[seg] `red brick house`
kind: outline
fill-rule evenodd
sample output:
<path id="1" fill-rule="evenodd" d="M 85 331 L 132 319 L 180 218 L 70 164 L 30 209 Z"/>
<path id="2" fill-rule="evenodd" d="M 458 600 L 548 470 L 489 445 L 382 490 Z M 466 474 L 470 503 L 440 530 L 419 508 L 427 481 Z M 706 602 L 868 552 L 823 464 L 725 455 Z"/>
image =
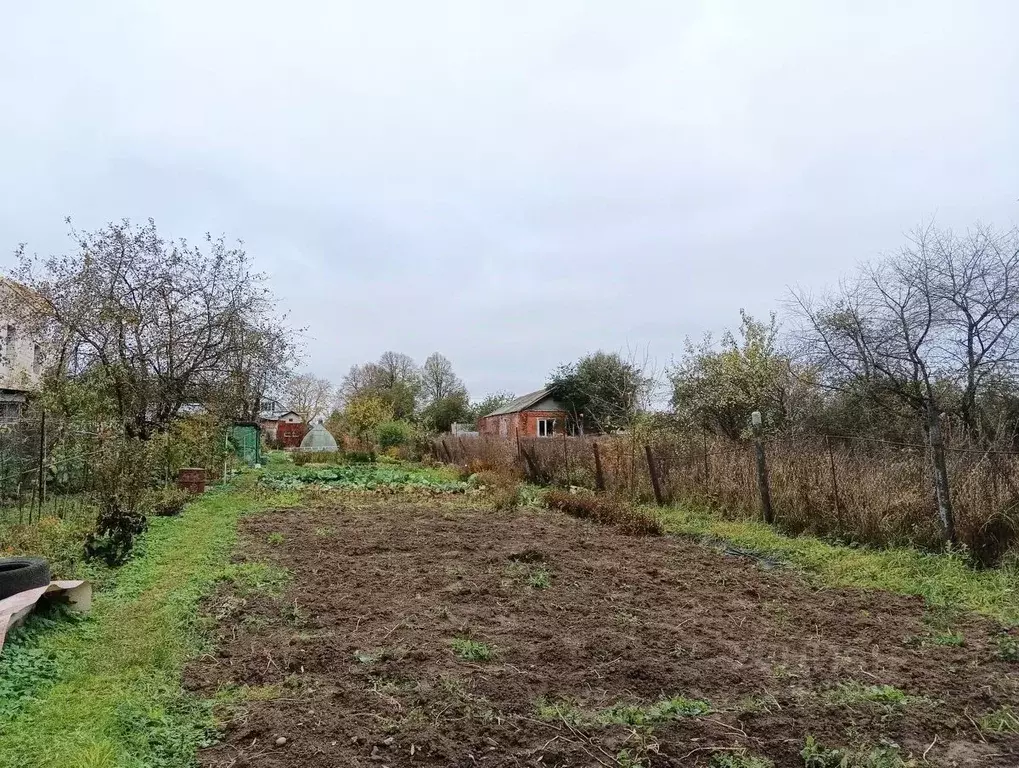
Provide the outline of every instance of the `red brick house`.
<path id="1" fill-rule="evenodd" d="M 561 435 L 566 423 L 567 410 L 551 397 L 550 390 L 544 389 L 517 398 L 491 413 L 481 417 L 478 423 L 478 430 L 481 435 L 499 436 L 508 438 L 521 437 L 550 437 Z"/>

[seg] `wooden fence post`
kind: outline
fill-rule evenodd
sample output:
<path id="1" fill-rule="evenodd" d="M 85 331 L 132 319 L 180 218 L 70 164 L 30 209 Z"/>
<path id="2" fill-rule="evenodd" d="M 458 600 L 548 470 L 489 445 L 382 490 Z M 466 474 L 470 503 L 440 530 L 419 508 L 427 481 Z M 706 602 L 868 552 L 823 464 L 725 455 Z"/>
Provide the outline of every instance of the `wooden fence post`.
<path id="1" fill-rule="evenodd" d="M 702 433 L 703 461 L 704 479 L 705 489 L 709 480 L 709 463 L 707 439 L 707 432 L 705 429 Z"/>
<path id="2" fill-rule="evenodd" d="M 529 478 L 532 482 L 537 482 L 538 477 L 538 473 L 535 461 L 527 449 L 522 449 L 524 458 L 527 466 Z"/>
<path id="3" fill-rule="evenodd" d="M 565 423 L 565 419 L 564 418 L 563 435 L 563 447 L 564 463 L 566 483 L 566 487 L 569 488 L 571 484 L 571 478 L 568 453 L 567 438 Z"/>
<path id="4" fill-rule="evenodd" d="M 828 454 L 836 514 L 838 528 L 840 534 L 842 531 L 842 516 L 836 470 L 833 453 L 830 443 L 829 436 L 825 434 L 824 438 L 825 446 Z"/>
<path id="5" fill-rule="evenodd" d="M 773 513 L 762 432 L 762 414 L 755 410 L 752 414 L 752 424 L 754 439 L 756 463 L 757 480 L 760 496 L 762 515 L 765 522 L 769 524 L 773 523 Z"/>
<path id="6" fill-rule="evenodd" d="M 664 506 L 664 501 L 658 469 L 656 465 L 650 445 L 645 445 L 645 453 L 646 457 L 653 490 L 656 502 L 660 506 Z"/>
<path id="7" fill-rule="evenodd" d="M 606 489 L 598 442 L 593 442 L 593 449 L 596 478 L 596 490 L 603 493 Z"/>

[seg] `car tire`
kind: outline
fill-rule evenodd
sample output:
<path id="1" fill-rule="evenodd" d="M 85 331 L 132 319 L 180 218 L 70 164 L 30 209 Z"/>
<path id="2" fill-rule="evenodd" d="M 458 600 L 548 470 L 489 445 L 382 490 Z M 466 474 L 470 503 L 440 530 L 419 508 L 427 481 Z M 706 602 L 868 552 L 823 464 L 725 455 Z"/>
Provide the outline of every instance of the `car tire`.
<path id="1" fill-rule="evenodd" d="M 28 557 L 9 557 L 0 559 L 0 600 L 27 590 L 48 585 L 52 579 L 48 561 L 42 558 Z"/>

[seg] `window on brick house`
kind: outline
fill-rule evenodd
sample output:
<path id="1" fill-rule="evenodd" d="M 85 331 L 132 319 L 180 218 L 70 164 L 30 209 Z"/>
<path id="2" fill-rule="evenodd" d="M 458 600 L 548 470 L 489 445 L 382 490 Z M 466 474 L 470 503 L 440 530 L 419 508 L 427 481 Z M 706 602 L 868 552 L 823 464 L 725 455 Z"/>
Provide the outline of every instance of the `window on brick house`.
<path id="1" fill-rule="evenodd" d="M 555 419 L 537 419 L 537 433 L 538 437 L 550 437 L 554 436 L 555 425 L 556 421 Z"/>

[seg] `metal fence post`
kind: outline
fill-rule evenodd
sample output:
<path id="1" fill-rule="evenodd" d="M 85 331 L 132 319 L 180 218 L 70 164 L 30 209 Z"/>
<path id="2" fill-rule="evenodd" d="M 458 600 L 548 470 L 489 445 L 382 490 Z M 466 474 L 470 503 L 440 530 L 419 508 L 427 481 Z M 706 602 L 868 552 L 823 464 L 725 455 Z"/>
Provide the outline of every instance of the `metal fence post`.
<path id="1" fill-rule="evenodd" d="M 46 450 L 46 414 L 44 408 L 41 413 L 40 422 L 40 440 L 38 466 L 38 485 L 39 511 L 37 519 L 41 518 L 41 514 L 46 498 L 46 481 L 44 467 Z"/>

